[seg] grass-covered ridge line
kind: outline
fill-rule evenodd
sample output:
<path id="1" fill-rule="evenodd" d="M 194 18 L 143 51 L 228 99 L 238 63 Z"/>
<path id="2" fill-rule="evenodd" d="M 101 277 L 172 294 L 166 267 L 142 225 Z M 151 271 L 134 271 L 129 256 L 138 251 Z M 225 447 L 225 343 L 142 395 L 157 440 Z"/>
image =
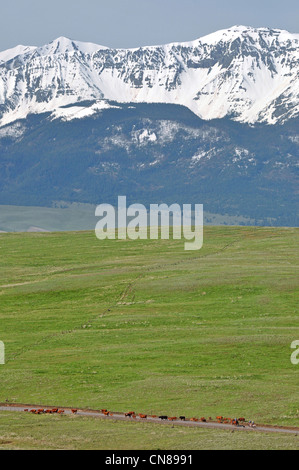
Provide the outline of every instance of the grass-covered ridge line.
<path id="1" fill-rule="evenodd" d="M 0 338 L 6 344 L 6 364 L 0 368 L 0 401 L 111 409 L 117 411 L 133 410 L 146 413 L 195 416 L 238 415 L 266 424 L 298 425 L 298 367 L 290 364 L 291 342 L 298 338 L 298 229 L 210 227 L 204 229 L 204 247 L 198 252 L 183 252 L 183 241 L 99 241 L 92 232 L 60 233 L 0 234 Z"/>
<path id="2" fill-rule="evenodd" d="M 0 205 L 0 232 L 13 232 L 62 231 L 85 231 L 94 229 L 99 218 L 95 216 L 96 205 L 88 204 L 69 204 L 62 201 L 56 203 L 56 207 L 48 207 Z M 260 225 L 255 219 L 251 219 L 239 216 L 232 216 L 209 213 L 205 211 L 204 216 L 204 221 L 205 225 Z M 172 216 L 170 213 L 170 226 L 172 222 Z M 145 208 L 149 211 L 149 205 Z M 117 213 L 117 207 L 115 209 Z"/>

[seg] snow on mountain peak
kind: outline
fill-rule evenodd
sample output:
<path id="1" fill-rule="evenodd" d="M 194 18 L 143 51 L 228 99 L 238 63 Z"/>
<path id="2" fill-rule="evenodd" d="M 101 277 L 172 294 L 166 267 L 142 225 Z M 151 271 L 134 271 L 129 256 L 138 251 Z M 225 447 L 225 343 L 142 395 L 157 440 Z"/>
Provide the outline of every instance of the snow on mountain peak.
<path id="1" fill-rule="evenodd" d="M 23 55 L 31 52 L 35 50 L 37 48 L 34 46 L 27 46 L 19 45 L 17 46 L 9 49 L 2 52 L 0 52 L 0 65 L 2 61 L 3 62 L 7 62 L 12 59 L 20 55 Z"/>
<path id="2" fill-rule="evenodd" d="M 76 41 L 66 37 L 61 36 L 52 41 L 48 44 L 37 49 L 37 53 L 41 55 L 53 55 L 70 53 L 75 52 L 80 52 L 86 54 L 92 54 L 99 50 L 103 50 L 108 48 L 92 43 Z"/>
<path id="3" fill-rule="evenodd" d="M 118 102 L 141 102 L 174 103 L 186 106 L 203 119 L 211 119 L 227 117 L 244 122 L 264 122 L 271 124 L 282 122 L 299 114 L 299 35 L 276 29 L 259 28 L 237 25 L 188 42 L 129 49 L 115 49 L 60 37 L 42 47 L 30 47 L 20 46 L 0 53 L 0 126 L 25 117 L 30 113 L 50 112 L 57 117 L 64 113 L 57 111 L 63 106 L 86 101 L 112 100 Z M 90 115 L 87 111 L 78 114 L 84 116 Z M 91 110 L 101 109 L 97 106 Z"/>
<path id="4" fill-rule="evenodd" d="M 262 27 L 256 28 L 248 26 L 240 25 L 236 25 L 226 29 L 220 30 L 214 33 L 205 36 L 199 39 L 200 42 L 204 44 L 215 44 L 221 41 L 227 42 L 229 41 L 233 41 L 237 39 L 245 40 L 250 37 L 254 41 L 258 41 L 261 37 L 269 44 L 277 39 L 279 42 L 294 41 L 299 40 L 299 34 L 292 34 L 287 31 L 278 29 L 274 29 Z"/>

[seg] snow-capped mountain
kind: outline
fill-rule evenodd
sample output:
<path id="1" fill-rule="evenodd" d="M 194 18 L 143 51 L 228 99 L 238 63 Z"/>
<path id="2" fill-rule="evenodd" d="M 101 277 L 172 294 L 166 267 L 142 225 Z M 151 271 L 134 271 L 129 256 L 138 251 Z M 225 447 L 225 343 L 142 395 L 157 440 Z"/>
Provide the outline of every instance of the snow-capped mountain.
<path id="1" fill-rule="evenodd" d="M 282 123 L 299 115 L 299 35 L 275 29 L 236 26 L 229 29 L 219 31 L 191 42 L 127 49 L 112 49 L 94 44 L 75 41 L 61 37 L 43 47 L 30 47 L 20 46 L 0 53 L 0 126 L 25 118 L 30 114 L 52 112 L 52 119 L 58 118 L 68 120 L 93 115 L 110 106 L 107 100 L 123 103 L 164 103 L 185 105 L 203 120 L 227 117 L 240 122 L 273 124 Z M 86 107 L 81 105 L 86 101 Z"/>

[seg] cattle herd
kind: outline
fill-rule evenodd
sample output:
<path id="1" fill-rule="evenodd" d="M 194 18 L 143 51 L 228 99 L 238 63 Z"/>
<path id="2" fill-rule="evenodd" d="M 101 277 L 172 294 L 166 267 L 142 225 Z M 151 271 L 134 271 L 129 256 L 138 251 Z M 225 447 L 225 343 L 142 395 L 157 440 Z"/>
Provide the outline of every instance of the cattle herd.
<path id="1" fill-rule="evenodd" d="M 50 409 L 45 409 L 41 408 L 39 409 L 24 409 L 25 412 L 29 412 L 33 414 L 62 414 L 66 411 L 63 409 L 54 408 Z M 72 414 L 76 414 L 78 410 L 76 409 L 71 409 Z"/>
<path id="2" fill-rule="evenodd" d="M 213 422 L 213 420 L 210 416 L 207 420 L 205 417 L 197 418 L 194 417 L 188 418 L 182 415 L 178 417 L 172 417 L 165 415 L 159 415 L 161 416 L 153 415 L 149 415 L 140 413 L 138 414 L 133 411 L 128 411 L 130 412 L 124 413 L 124 416 L 131 419 L 135 419 L 138 417 L 141 419 L 153 418 L 157 418 L 163 421 L 174 421 L 178 420 L 182 421 L 201 422 L 206 422 L 208 421 Z M 225 424 L 229 424 L 237 426 L 243 426 L 246 421 L 244 417 L 238 418 L 228 418 L 221 416 L 216 416 L 217 423 Z M 41 409 L 28 409 L 24 409 L 25 412 L 29 412 L 33 414 L 56 414 L 63 415 L 65 411 L 64 409 L 55 408 L 47 409 L 39 408 Z M 100 412 L 105 416 L 113 416 L 112 412 L 105 409 L 101 409 Z M 76 409 L 71 409 L 71 413 L 75 414 L 79 411 Z M 255 425 L 250 420 L 249 425 Z"/>

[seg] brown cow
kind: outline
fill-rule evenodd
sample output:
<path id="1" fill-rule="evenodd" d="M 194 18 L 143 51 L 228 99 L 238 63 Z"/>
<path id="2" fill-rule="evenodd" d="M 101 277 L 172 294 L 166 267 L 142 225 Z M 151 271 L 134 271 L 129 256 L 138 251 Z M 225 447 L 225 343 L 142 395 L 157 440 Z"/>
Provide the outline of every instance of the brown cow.
<path id="1" fill-rule="evenodd" d="M 142 419 L 146 419 L 147 417 L 147 415 L 145 414 L 139 414 L 139 417 Z"/>
<path id="2" fill-rule="evenodd" d="M 71 409 L 71 412 L 74 414 L 76 414 L 78 410 L 76 409 Z"/>

